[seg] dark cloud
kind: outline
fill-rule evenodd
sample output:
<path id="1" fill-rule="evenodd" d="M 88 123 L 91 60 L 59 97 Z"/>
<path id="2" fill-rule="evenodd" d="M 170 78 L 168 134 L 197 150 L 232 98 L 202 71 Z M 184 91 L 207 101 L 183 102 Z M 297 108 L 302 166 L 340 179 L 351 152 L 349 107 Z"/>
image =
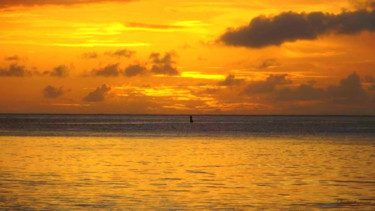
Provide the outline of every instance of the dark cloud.
<path id="1" fill-rule="evenodd" d="M 30 76 L 32 75 L 30 71 L 29 71 L 23 66 L 21 66 L 17 64 L 12 64 L 8 66 L 10 67 L 4 68 L 0 68 L 0 77 L 19 77 Z"/>
<path id="2" fill-rule="evenodd" d="M 94 52 L 87 52 L 83 54 L 82 57 L 82 58 L 89 59 L 95 59 L 99 57 L 98 53 Z"/>
<path id="3" fill-rule="evenodd" d="M 143 66 L 138 64 L 134 64 L 136 65 L 129 65 L 124 71 L 124 75 L 128 77 L 131 77 L 142 74 L 145 72 L 146 72 L 146 67 Z"/>
<path id="4" fill-rule="evenodd" d="M 47 71 L 43 72 L 43 75 L 47 75 L 53 77 L 64 77 L 68 76 L 69 73 L 68 68 L 68 67 L 64 65 L 61 65 L 56 67 L 52 70 L 51 71 Z"/>
<path id="5" fill-rule="evenodd" d="M 106 96 L 111 89 L 111 87 L 107 85 L 104 84 L 100 87 L 96 88 L 96 90 L 92 92 L 90 92 L 87 96 L 83 98 L 83 101 L 90 102 L 97 102 L 104 101 Z"/>
<path id="6" fill-rule="evenodd" d="M 57 98 L 63 95 L 64 91 L 62 87 L 58 88 L 54 87 L 49 85 L 50 86 L 45 87 L 43 90 L 43 94 L 45 98 Z"/>
<path id="7" fill-rule="evenodd" d="M 150 74 L 169 75 L 173 76 L 174 75 L 180 75 L 175 64 L 174 57 L 176 56 L 174 52 L 170 52 L 163 55 L 159 53 L 152 53 L 149 58 L 150 61 L 143 64 L 136 63 L 128 66 L 124 69 L 120 68 L 119 63 L 114 64 L 110 64 L 102 68 L 96 69 L 91 70 L 90 76 L 94 76 L 115 77 L 123 75 L 123 76 L 130 77 L 143 74 L 145 73 Z M 131 57 L 135 52 L 124 49 L 113 52 L 108 53 L 104 53 L 109 56 L 116 56 Z"/>
<path id="8" fill-rule="evenodd" d="M 15 6 L 29 6 L 48 5 L 64 5 L 83 4 L 93 3 L 108 2 L 129 2 L 134 0 L 0 0 L 0 9 L 1 7 L 3 8 Z"/>
<path id="9" fill-rule="evenodd" d="M 106 67 L 99 69 L 95 69 L 91 71 L 92 75 L 97 76 L 111 77 L 115 77 L 119 75 L 121 71 L 119 67 L 119 64 L 112 64 L 105 66 Z"/>
<path id="10" fill-rule="evenodd" d="M 223 86 L 230 86 L 239 85 L 245 82 L 245 80 L 243 79 L 239 79 L 235 78 L 235 75 L 231 74 L 229 74 L 224 81 L 219 82 L 218 85 Z"/>
<path id="11" fill-rule="evenodd" d="M 118 50 L 114 52 L 113 53 L 112 55 L 114 56 L 125 57 L 129 58 L 133 56 L 135 53 L 136 52 L 128 50 L 124 49 L 121 49 L 123 50 Z"/>
<path id="12" fill-rule="evenodd" d="M 12 56 L 6 57 L 4 57 L 4 60 L 9 61 L 16 61 L 20 60 L 20 57 L 16 55 Z"/>
<path id="13" fill-rule="evenodd" d="M 366 30 L 371 31 L 375 31 L 375 11 L 361 10 L 352 12 L 343 12 L 338 15 L 319 12 L 305 13 L 285 12 L 273 17 L 260 16 L 252 19 L 249 25 L 234 29 L 230 29 L 220 37 L 221 41 L 228 45 L 235 46 L 240 46 L 254 48 L 260 48 L 273 45 L 279 46 L 285 42 L 292 42 L 298 40 L 312 40 L 318 37 L 329 33 L 342 34 L 354 34 Z"/>
<path id="14" fill-rule="evenodd" d="M 125 49 L 121 49 L 113 52 L 108 52 L 104 53 L 104 55 L 112 57 L 123 57 L 130 58 L 137 52 Z M 89 59 L 95 59 L 99 57 L 99 54 L 95 52 L 87 52 L 82 55 L 82 58 Z"/>
<path id="15" fill-rule="evenodd" d="M 172 66 L 175 64 L 175 61 L 173 61 L 173 57 L 176 55 L 173 53 L 166 53 L 163 58 L 159 53 L 152 53 L 150 56 L 150 57 L 152 64 L 151 72 L 152 72 L 156 74 L 169 75 L 179 75 L 179 73 L 176 67 Z"/>
<path id="16" fill-rule="evenodd" d="M 326 88 L 315 88 L 313 84 L 303 84 L 295 88 L 284 88 L 280 90 L 275 93 L 275 100 L 280 101 L 324 101 L 334 103 L 348 104 L 363 103 L 369 101 L 369 96 L 362 87 L 360 78 L 355 72 L 347 77 L 341 80 L 339 84 L 330 86 Z"/>
<path id="17" fill-rule="evenodd" d="M 356 73 L 354 73 L 348 76 L 348 77 L 341 80 L 338 86 L 332 86 L 328 87 L 327 91 L 329 96 L 333 101 L 343 103 L 358 103 L 365 102 L 368 98 L 368 97 L 362 86 L 360 78 Z"/>
<path id="18" fill-rule="evenodd" d="M 61 65 L 54 68 L 53 70 L 47 71 L 42 72 L 37 70 L 33 71 L 33 72 L 29 70 L 24 66 L 16 64 L 12 64 L 7 68 L 0 68 L 0 77 L 12 77 L 10 76 L 19 77 L 23 77 L 35 75 L 38 76 L 43 76 L 60 77 L 64 77 L 68 76 L 68 69 L 65 65 Z"/>
<path id="19" fill-rule="evenodd" d="M 133 51 L 125 49 L 120 49 L 122 50 L 118 50 L 113 52 L 107 52 L 106 55 L 116 57 L 124 57 L 128 58 L 132 57 L 135 53 L 135 51 Z"/>
<path id="20" fill-rule="evenodd" d="M 272 75 L 268 76 L 266 80 L 262 81 L 253 82 L 248 85 L 244 91 L 245 94 L 257 94 L 270 93 L 274 91 L 277 86 L 282 85 L 291 84 L 292 82 L 288 79 L 287 78 L 288 75 L 286 74 L 283 74 L 279 75 Z"/>
<path id="21" fill-rule="evenodd" d="M 272 67 L 279 66 L 279 64 L 277 60 L 275 59 L 265 59 L 258 67 L 258 68 L 263 69 L 271 68 Z"/>

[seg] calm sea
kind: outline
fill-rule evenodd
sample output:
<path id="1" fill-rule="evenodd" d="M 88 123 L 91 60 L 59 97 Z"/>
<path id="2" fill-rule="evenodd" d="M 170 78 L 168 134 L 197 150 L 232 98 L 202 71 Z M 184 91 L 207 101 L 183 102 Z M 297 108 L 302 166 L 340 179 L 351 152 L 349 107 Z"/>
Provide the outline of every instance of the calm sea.
<path id="1" fill-rule="evenodd" d="M 2 114 L 0 118 L 0 210 L 90 210 L 94 209 L 113 210 L 248 210 L 271 209 L 304 210 L 326 209 L 341 210 L 375 210 L 375 117 L 369 116 L 193 116 L 194 123 L 189 123 L 189 116 L 175 115 L 23 115 L 10 115 Z"/>

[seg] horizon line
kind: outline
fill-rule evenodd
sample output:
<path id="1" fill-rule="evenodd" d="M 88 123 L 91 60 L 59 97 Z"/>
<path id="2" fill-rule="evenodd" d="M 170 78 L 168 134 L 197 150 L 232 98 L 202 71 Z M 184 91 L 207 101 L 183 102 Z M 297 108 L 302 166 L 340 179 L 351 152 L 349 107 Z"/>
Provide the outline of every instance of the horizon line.
<path id="1" fill-rule="evenodd" d="M 375 114 L 194 114 L 190 113 L 170 114 L 139 114 L 141 113 L 136 114 L 116 113 L 1 113 L 0 111 L 0 115 L 112 115 L 133 116 L 191 116 L 189 115 L 198 116 L 344 116 L 342 117 L 349 116 L 356 116 L 371 117 L 375 117 Z"/>

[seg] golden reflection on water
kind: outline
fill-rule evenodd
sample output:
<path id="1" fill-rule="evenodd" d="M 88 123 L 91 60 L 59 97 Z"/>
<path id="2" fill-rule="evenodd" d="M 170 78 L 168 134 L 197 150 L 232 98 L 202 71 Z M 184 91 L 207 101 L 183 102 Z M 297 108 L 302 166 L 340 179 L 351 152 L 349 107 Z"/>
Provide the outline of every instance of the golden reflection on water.
<path id="1" fill-rule="evenodd" d="M 84 210 L 97 208 L 108 209 L 210 209 L 218 208 L 243 210 L 254 209 L 315 209 L 326 208 L 349 209 L 375 209 L 375 144 L 373 140 L 326 140 L 322 139 L 262 138 L 235 139 L 223 138 L 134 138 L 72 137 L 0 137 L 0 209 L 80 209 Z"/>

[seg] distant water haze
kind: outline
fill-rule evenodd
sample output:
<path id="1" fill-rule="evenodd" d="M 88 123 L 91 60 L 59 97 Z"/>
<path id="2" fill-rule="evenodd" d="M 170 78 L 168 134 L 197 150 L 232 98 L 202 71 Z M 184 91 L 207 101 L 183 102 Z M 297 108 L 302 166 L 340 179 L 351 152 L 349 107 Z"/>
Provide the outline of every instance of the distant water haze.
<path id="1" fill-rule="evenodd" d="M 90 210 L 94 209 L 109 210 L 212 210 L 216 209 L 239 210 L 279 209 L 284 210 L 313 210 L 318 209 L 371 210 L 375 209 L 375 118 L 369 116 L 193 116 L 195 123 L 190 123 L 190 116 L 90 115 L 0 115 L 0 210 Z"/>
<path id="2" fill-rule="evenodd" d="M 193 116 L 194 123 L 190 124 L 190 115 L 54 115 L 20 114 L 4 114 L 0 116 L 0 135 L 9 136 L 90 136 L 151 137 L 194 137 L 198 136 L 207 137 L 224 136 L 231 137 L 244 136 L 242 137 L 261 136 L 315 136 L 330 135 L 335 136 L 356 135 L 373 137 L 375 134 L 375 116 L 227 116 L 201 115 Z"/>

